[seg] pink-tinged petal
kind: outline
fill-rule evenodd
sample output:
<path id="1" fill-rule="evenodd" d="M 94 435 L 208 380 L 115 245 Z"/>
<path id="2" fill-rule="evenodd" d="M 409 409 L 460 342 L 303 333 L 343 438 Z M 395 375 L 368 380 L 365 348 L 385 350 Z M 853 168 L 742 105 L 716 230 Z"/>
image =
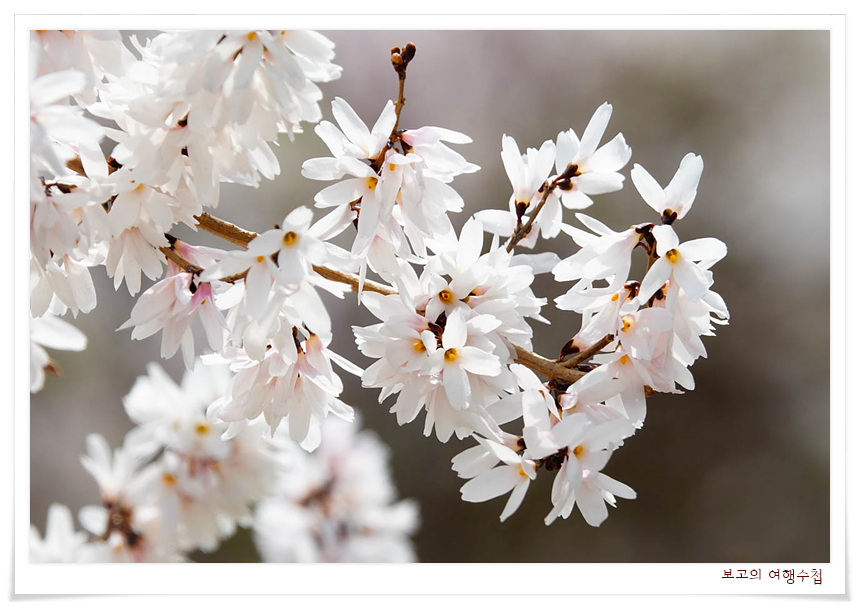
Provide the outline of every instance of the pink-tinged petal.
<path id="1" fill-rule="evenodd" d="M 447 398 L 452 407 L 456 409 L 465 409 L 469 407 L 471 392 L 468 376 L 465 370 L 456 365 L 449 365 L 442 371 L 442 379 Z"/>
<path id="2" fill-rule="evenodd" d="M 332 112 L 341 129 L 345 135 L 351 142 L 360 147 L 366 147 L 370 139 L 370 132 L 365 124 L 346 101 L 341 98 L 337 97 L 332 101 Z M 365 151 L 368 155 L 370 152 Z"/>
<path id="3" fill-rule="evenodd" d="M 691 261 L 683 259 L 673 267 L 673 277 L 691 300 L 696 301 L 700 300 L 712 283 L 704 271 Z"/>
<path id="4" fill-rule="evenodd" d="M 498 357 L 475 347 L 470 347 L 462 347 L 457 350 L 457 360 L 461 367 L 468 371 L 478 375 L 489 376 L 497 376 L 501 371 L 501 366 Z"/>
<path id="5" fill-rule="evenodd" d="M 631 173 L 631 178 L 636 188 L 647 204 L 659 214 L 663 213 L 667 206 L 667 200 L 663 189 L 659 184 L 643 167 L 635 163 Z"/>
<path id="6" fill-rule="evenodd" d="M 583 134 L 579 150 L 577 154 L 578 159 L 585 160 L 594 154 L 604 134 L 610 120 L 612 112 L 612 106 L 605 102 L 596 110 Z"/>
<path id="7" fill-rule="evenodd" d="M 472 479 L 461 487 L 462 500 L 469 502 L 483 502 L 502 495 L 512 490 L 520 481 L 519 468 L 505 465 L 497 467 Z"/>
<path id="8" fill-rule="evenodd" d="M 693 261 L 701 261 L 705 260 L 712 261 L 718 261 L 727 255 L 727 248 L 725 243 L 715 238 L 702 238 L 684 242 L 679 248 L 684 258 Z"/>
<path id="9" fill-rule="evenodd" d="M 467 337 L 467 329 L 463 315 L 460 310 L 456 310 L 451 313 L 446 322 L 445 329 L 443 333 L 442 340 L 443 348 L 447 349 L 452 348 L 461 348 L 465 344 Z"/>
<path id="10" fill-rule="evenodd" d="M 673 265 L 665 258 L 661 258 L 655 262 L 646 274 L 641 283 L 639 295 L 641 302 L 645 302 L 664 285 L 672 273 Z"/>
<path id="11" fill-rule="evenodd" d="M 585 164 L 584 172 L 614 172 L 619 170 L 628 163 L 632 153 L 632 149 L 627 145 L 623 135 L 619 133 L 608 143 L 598 149 L 589 159 Z"/>
<path id="12" fill-rule="evenodd" d="M 683 217 L 691 206 L 696 194 L 703 170 L 703 161 L 701 157 L 689 152 L 682 160 L 678 170 L 666 188 L 665 192 L 669 207 L 678 212 L 678 218 Z"/>
<path id="13" fill-rule="evenodd" d="M 500 521 L 504 521 L 514 513 L 520 506 L 525 496 L 531 480 L 526 479 L 519 482 L 514 488 L 500 516 Z"/>

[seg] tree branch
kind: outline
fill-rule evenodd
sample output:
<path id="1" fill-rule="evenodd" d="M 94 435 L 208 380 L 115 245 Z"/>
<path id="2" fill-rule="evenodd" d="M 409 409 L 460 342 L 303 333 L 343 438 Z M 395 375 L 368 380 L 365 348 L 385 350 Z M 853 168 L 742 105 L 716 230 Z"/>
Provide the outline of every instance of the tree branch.
<path id="1" fill-rule="evenodd" d="M 563 362 L 551 360 L 516 345 L 512 345 L 516 352 L 516 361 L 548 379 L 573 383 L 587 374 L 574 367 L 591 358 L 610 343 L 614 337 L 608 335 L 594 345 Z M 203 214 L 195 218 L 203 229 L 235 244 L 244 247 L 258 235 L 203 212 Z M 323 266 L 314 265 L 313 270 L 322 277 L 350 286 L 353 291 L 357 293 L 360 279 L 357 275 L 340 271 Z M 366 280 L 362 290 L 386 295 L 398 294 L 397 290 L 389 286 Z M 193 266 L 167 247 L 161 250 L 168 257 L 187 269 L 180 261 L 189 266 Z M 230 282 L 242 278 L 245 274 L 241 274 L 221 280 Z"/>

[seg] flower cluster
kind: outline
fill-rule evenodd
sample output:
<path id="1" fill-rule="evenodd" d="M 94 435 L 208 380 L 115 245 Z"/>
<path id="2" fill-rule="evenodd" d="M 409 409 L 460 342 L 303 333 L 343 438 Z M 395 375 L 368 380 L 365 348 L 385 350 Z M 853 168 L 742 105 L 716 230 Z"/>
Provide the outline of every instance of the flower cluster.
<path id="1" fill-rule="evenodd" d="M 154 562 L 183 561 L 190 551 L 213 551 L 240 526 L 254 528 L 263 557 L 288 561 L 287 551 L 306 552 L 309 544 L 336 534 L 338 542 L 328 541 L 325 554 L 309 557 L 301 553 L 289 561 L 324 561 L 333 558 L 354 561 L 412 561 L 411 545 L 408 537 L 416 528 L 417 512 L 412 502 L 393 503 L 396 495 L 387 472 L 385 448 L 374 438 L 345 421 L 340 429 L 329 427 L 332 432 L 319 454 L 308 455 L 283 432 L 273 442 L 261 439 L 265 424 L 259 419 L 226 439 L 227 425 L 207 416 L 207 408 L 221 399 L 230 373 L 225 365 L 206 365 L 198 361 L 179 386 L 156 364 L 150 364 L 147 376 L 140 377 L 124 400 L 127 415 L 136 424 L 119 449 L 112 450 L 100 435 L 90 435 L 82 464 L 100 486 L 102 505 L 81 508 L 78 519 L 89 535 L 75 531 L 70 511 L 59 504 L 51 507 L 44 541 L 33 529 L 30 552 L 34 562 Z M 270 511 L 288 503 L 301 507 L 305 522 L 293 526 L 289 514 Z M 306 495 L 324 486 L 329 487 L 329 502 L 323 506 L 321 495 L 305 500 L 290 495 L 306 490 Z M 252 506 L 264 499 L 255 512 Z"/>
<path id="2" fill-rule="evenodd" d="M 263 560 L 267 562 L 412 562 L 416 558 L 409 537 L 418 527 L 418 507 L 410 500 L 395 502 L 396 492 L 389 476 L 387 450 L 373 433 L 358 430 L 357 422 L 326 421 L 323 442 L 314 454 L 307 454 L 279 431 L 275 439 L 277 461 L 288 470 L 281 470 L 272 492 L 257 504 L 254 523 L 254 540 Z"/>
<path id="3" fill-rule="evenodd" d="M 331 103 L 335 123 L 321 120 L 319 83 L 339 77 L 330 42 L 314 32 L 174 32 L 134 45 L 135 56 L 114 33 L 34 34 L 31 121 L 32 390 L 39 389 L 52 364 L 41 346 L 82 349 L 82 336 L 51 319 L 65 310 L 88 312 L 96 303 L 88 268 L 103 263 L 109 275 L 136 295 L 143 273 L 156 282 L 142 293 L 122 328 L 141 339 L 160 332 L 162 358 L 181 353 L 189 374 L 179 387 L 154 366 L 125 399 L 126 410 L 137 426 L 114 453 L 98 435 L 91 435 L 84 464 L 100 485 L 104 506 L 83 509 L 80 523 L 99 539 L 93 545 L 73 531 L 68 511 L 54 507 L 46 540 L 34 540 L 33 552 L 43 559 L 178 560 L 194 549 L 211 550 L 240 524 L 253 523 L 262 557 L 279 561 L 369 561 L 413 559 L 407 537 L 417 526 L 412 503 L 394 504 L 383 451 L 370 435 L 356 434 L 353 409 L 340 399 L 345 387 L 334 365 L 380 391 L 379 401 L 396 398 L 390 410 L 403 425 L 424 414 L 424 433 L 444 442 L 471 437 L 477 444 L 453 457 L 464 501 L 477 502 L 508 495 L 501 519 L 515 512 L 541 469 L 555 473 L 547 524 L 578 509 L 590 525 L 600 525 L 618 498 L 635 498 L 634 490 L 603 473 L 613 452 L 645 424 L 647 396 L 693 389 L 692 363 L 707 354 L 702 339 L 730 317 L 710 270 L 727 252 L 715 237 L 681 242 L 672 225 L 691 211 L 703 169 L 702 157 L 689 153 L 666 188 L 636 163 L 631 181 L 660 221 L 639 223 L 617 233 L 582 211 L 565 221 L 565 211 L 591 207 L 595 196 L 621 190 L 632 151 L 621 134 L 602 144 L 613 110 L 607 102 L 597 109 L 579 139 L 573 128 L 523 154 L 513 137 L 502 136 L 501 162 L 513 190 L 506 210 L 480 210 L 456 232 L 448 214 L 465 208 L 451 184 L 457 176 L 479 170 L 449 146 L 471 142 L 464 134 L 441 127 L 401 128 L 406 70 L 415 55 L 414 44 L 391 50 L 400 90 L 370 129 L 341 97 Z M 332 183 L 315 194 L 315 207 L 331 210 L 315 222 L 313 208 L 296 206 L 273 229 L 257 234 L 211 215 L 222 181 L 254 186 L 280 172 L 270 146 L 281 132 L 293 136 L 302 121 L 310 121 L 332 155 L 305 161 L 302 176 Z M 341 298 L 351 290 L 379 323 L 352 327 L 358 351 L 373 362 L 364 370 L 331 350 L 332 322 L 321 294 Z M 571 286 L 553 299 L 559 309 L 580 315 L 579 331 L 561 320 L 556 360 L 534 353 L 532 321 L 548 323 L 531 285 L 543 273 Z M 178 223 L 208 232 L 241 248 L 228 251 L 196 246 L 169 233 Z M 570 237 L 572 255 L 535 252 L 540 238 Z M 202 328 L 210 352 L 199 362 L 193 323 Z M 637 247 L 648 262 L 644 276 L 630 278 Z M 348 251 L 328 242 L 353 227 L 355 233 Z"/>

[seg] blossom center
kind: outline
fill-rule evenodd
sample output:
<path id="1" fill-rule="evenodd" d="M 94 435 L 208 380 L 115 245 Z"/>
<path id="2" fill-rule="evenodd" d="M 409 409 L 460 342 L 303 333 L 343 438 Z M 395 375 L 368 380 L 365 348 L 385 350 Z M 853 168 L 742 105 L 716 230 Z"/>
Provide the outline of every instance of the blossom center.
<path id="1" fill-rule="evenodd" d="M 176 482 L 176 479 L 174 475 L 170 473 L 165 473 L 162 477 L 163 482 L 168 486 L 174 486 Z"/>
<path id="2" fill-rule="evenodd" d="M 296 243 L 299 237 L 295 232 L 291 231 L 285 233 L 283 239 L 284 245 L 290 246 Z"/>
<path id="3" fill-rule="evenodd" d="M 583 446 L 584 445 L 578 445 L 573 449 L 573 454 L 578 458 L 583 454 L 585 450 Z"/>
<path id="4" fill-rule="evenodd" d="M 622 319 L 622 332 L 628 331 L 633 325 L 635 320 L 630 316 L 623 316 Z"/>
<path id="5" fill-rule="evenodd" d="M 259 255 L 258 257 L 257 255 L 256 261 L 259 263 L 263 262 L 265 258 L 261 255 Z"/>
<path id="6" fill-rule="evenodd" d="M 664 254 L 668 260 L 673 264 L 677 262 L 680 258 L 680 253 L 675 249 L 671 249 Z"/>
<path id="7" fill-rule="evenodd" d="M 455 348 L 450 348 L 445 351 L 444 356 L 444 360 L 449 363 L 456 361 L 458 352 Z"/>
<path id="8" fill-rule="evenodd" d="M 619 293 L 615 293 L 611 298 L 611 301 L 614 302 L 618 300 L 619 298 Z"/>
<path id="9" fill-rule="evenodd" d="M 439 292 L 438 297 L 444 304 L 449 305 L 453 303 L 454 297 L 453 292 L 446 288 Z"/>
<path id="10" fill-rule="evenodd" d="M 626 355 L 623 355 L 619 360 L 622 365 L 626 365 L 628 363 L 629 359 L 630 358 Z"/>
<path id="11" fill-rule="evenodd" d="M 366 180 L 366 184 L 367 186 L 370 190 L 374 190 L 376 187 L 378 183 L 378 179 L 375 177 L 369 177 Z"/>
<path id="12" fill-rule="evenodd" d="M 421 353 L 426 352 L 426 347 L 421 339 L 416 339 L 413 343 L 412 347 L 416 352 Z"/>
<path id="13" fill-rule="evenodd" d="M 195 428 L 195 432 L 199 435 L 204 435 L 208 433 L 210 429 L 209 425 L 202 422 L 197 424 Z"/>

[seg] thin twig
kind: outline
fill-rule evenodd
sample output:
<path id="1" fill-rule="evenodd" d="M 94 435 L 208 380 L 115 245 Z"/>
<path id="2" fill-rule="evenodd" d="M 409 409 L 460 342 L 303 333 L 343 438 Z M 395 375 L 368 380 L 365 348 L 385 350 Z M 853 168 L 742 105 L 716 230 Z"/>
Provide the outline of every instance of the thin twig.
<path id="1" fill-rule="evenodd" d="M 506 248 L 507 252 L 512 252 L 519 242 L 528 235 L 532 227 L 537 216 L 546 203 L 550 195 L 558 185 L 557 181 L 554 181 L 548 185 L 546 185 L 541 199 L 538 204 L 533 213 L 531 213 L 528 220 L 523 226 L 516 230 L 510 238 Z"/>
<path id="2" fill-rule="evenodd" d="M 611 334 L 607 334 L 607 335 L 586 349 L 573 355 L 573 356 L 563 361 L 557 362 L 560 365 L 568 368 L 572 368 L 581 363 L 585 362 L 593 357 L 614 340 L 614 336 Z"/>

